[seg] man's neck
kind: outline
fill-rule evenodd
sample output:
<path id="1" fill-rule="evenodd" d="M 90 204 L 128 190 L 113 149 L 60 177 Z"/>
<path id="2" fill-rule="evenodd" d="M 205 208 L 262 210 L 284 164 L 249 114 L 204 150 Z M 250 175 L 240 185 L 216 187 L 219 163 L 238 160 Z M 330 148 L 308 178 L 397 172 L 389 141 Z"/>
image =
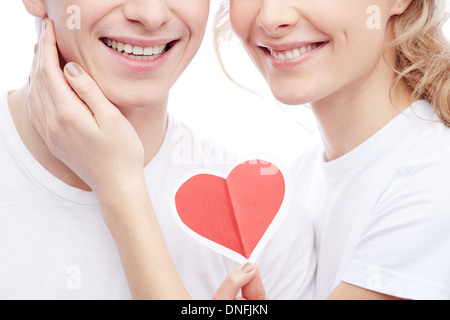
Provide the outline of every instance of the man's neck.
<path id="1" fill-rule="evenodd" d="M 29 151 L 42 166 L 57 178 L 69 185 L 76 188 L 87 191 L 92 189 L 69 168 L 52 154 L 44 141 L 30 120 L 29 116 L 25 85 L 22 89 L 9 93 L 8 101 L 12 117 L 17 130 L 23 142 Z M 159 105 L 140 108 L 121 109 L 124 115 L 131 123 L 139 137 L 143 145 L 145 153 L 145 166 L 152 160 L 159 150 L 165 138 L 167 127 L 167 98 Z"/>

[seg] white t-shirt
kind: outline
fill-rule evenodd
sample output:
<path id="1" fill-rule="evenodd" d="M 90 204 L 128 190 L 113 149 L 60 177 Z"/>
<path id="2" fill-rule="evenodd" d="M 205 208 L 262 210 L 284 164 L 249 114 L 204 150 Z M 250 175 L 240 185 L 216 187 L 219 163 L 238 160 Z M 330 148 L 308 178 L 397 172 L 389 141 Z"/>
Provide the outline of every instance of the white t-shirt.
<path id="1" fill-rule="evenodd" d="M 298 193 L 313 216 L 318 264 L 316 283 L 316 298 L 323 299 L 342 281 L 374 291 L 407 299 L 450 299 L 450 128 L 439 122 L 430 105 L 425 101 L 417 101 L 408 109 L 389 123 L 372 137 L 350 152 L 335 160 L 326 162 L 323 146 L 314 147 L 299 161 L 296 179 L 299 184 Z"/>
<path id="2" fill-rule="evenodd" d="M 0 99 L 0 299 L 130 299 L 131 297 L 115 244 L 103 220 L 95 194 L 68 186 L 44 169 L 29 152 L 19 137 L 10 114 L 6 93 Z M 204 168 L 226 173 L 236 159 L 215 144 L 194 132 L 170 115 L 166 137 L 158 154 L 145 169 L 146 180 L 157 216 L 174 263 L 188 291 L 194 299 L 211 299 L 226 275 L 236 267 L 237 263 L 209 249 L 188 236 L 176 223 L 170 210 L 170 198 L 178 181 L 192 171 Z M 257 260 L 269 297 L 276 299 L 312 299 L 315 265 L 312 225 L 300 204 L 295 203 L 279 230 L 270 241 Z"/>

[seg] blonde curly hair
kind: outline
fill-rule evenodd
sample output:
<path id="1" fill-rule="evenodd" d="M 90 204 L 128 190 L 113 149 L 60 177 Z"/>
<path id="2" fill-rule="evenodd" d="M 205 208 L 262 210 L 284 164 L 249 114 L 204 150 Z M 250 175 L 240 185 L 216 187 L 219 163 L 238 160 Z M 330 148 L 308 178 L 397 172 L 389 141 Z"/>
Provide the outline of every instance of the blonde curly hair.
<path id="1" fill-rule="evenodd" d="M 450 45 L 443 33 L 442 28 L 448 18 L 445 9 L 445 0 L 413 0 L 405 12 L 393 18 L 394 22 L 394 39 L 389 48 L 393 48 L 396 56 L 394 70 L 397 76 L 392 86 L 391 93 L 399 83 L 404 82 L 409 89 L 414 100 L 424 99 L 430 103 L 439 117 L 446 125 L 450 127 Z M 225 70 L 220 51 L 220 44 L 230 39 L 231 35 L 231 29 L 229 21 L 229 0 L 224 0 L 216 14 L 214 26 L 214 43 L 219 62 L 229 78 L 236 83 Z"/>
<path id="2" fill-rule="evenodd" d="M 402 14 L 396 17 L 394 24 L 395 39 L 391 45 L 396 51 L 396 62 L 395 71 L 397 75 L 394 87 L 402 80 L 411 91 L 413 99 L 426 99 L 433 107 L 435 112 L 446 125 L 450 126 L 450 45 L 443 33 L 442 28 L 449 15 L 445 13 L 445 1 L 437 0 L 413 0 L 407 10 Z"/>

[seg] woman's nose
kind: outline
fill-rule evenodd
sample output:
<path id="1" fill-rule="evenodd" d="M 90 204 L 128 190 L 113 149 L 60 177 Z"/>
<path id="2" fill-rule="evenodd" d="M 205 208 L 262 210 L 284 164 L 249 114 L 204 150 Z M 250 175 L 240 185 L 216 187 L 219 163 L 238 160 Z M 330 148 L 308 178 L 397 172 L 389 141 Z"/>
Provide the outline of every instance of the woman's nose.
<path id="1" fill-rule="evenodd" d="M 299 13 L 289 4 L 290 0 L 261 0 L 261 6 L 259 14 L 257 20 L 257 24 L 269 35 L 275 37 L 282 35 L 282 34 L 293 26 L 296 25 L 299 19 Z"/>

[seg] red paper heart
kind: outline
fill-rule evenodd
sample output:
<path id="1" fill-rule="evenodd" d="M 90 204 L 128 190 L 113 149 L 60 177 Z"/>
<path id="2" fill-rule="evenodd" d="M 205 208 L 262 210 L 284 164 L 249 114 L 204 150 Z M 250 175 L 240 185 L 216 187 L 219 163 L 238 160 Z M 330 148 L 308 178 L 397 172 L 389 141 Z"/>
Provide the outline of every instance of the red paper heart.
<path id="1" fill-rule="evenodd" d="M 226 178 L 206 173 L 198 174 L 185 181 L 177 191 L 175 195 L 175 206 L 179 217 L 184 225 L 199 235 L 233 251 L 248 259 L 262 238 L 276 216 L 282 205 L 285 195 L 285 180 L 280 170 L 272 164 L 258 160 L 253 160 L 237 165 Z"/>

